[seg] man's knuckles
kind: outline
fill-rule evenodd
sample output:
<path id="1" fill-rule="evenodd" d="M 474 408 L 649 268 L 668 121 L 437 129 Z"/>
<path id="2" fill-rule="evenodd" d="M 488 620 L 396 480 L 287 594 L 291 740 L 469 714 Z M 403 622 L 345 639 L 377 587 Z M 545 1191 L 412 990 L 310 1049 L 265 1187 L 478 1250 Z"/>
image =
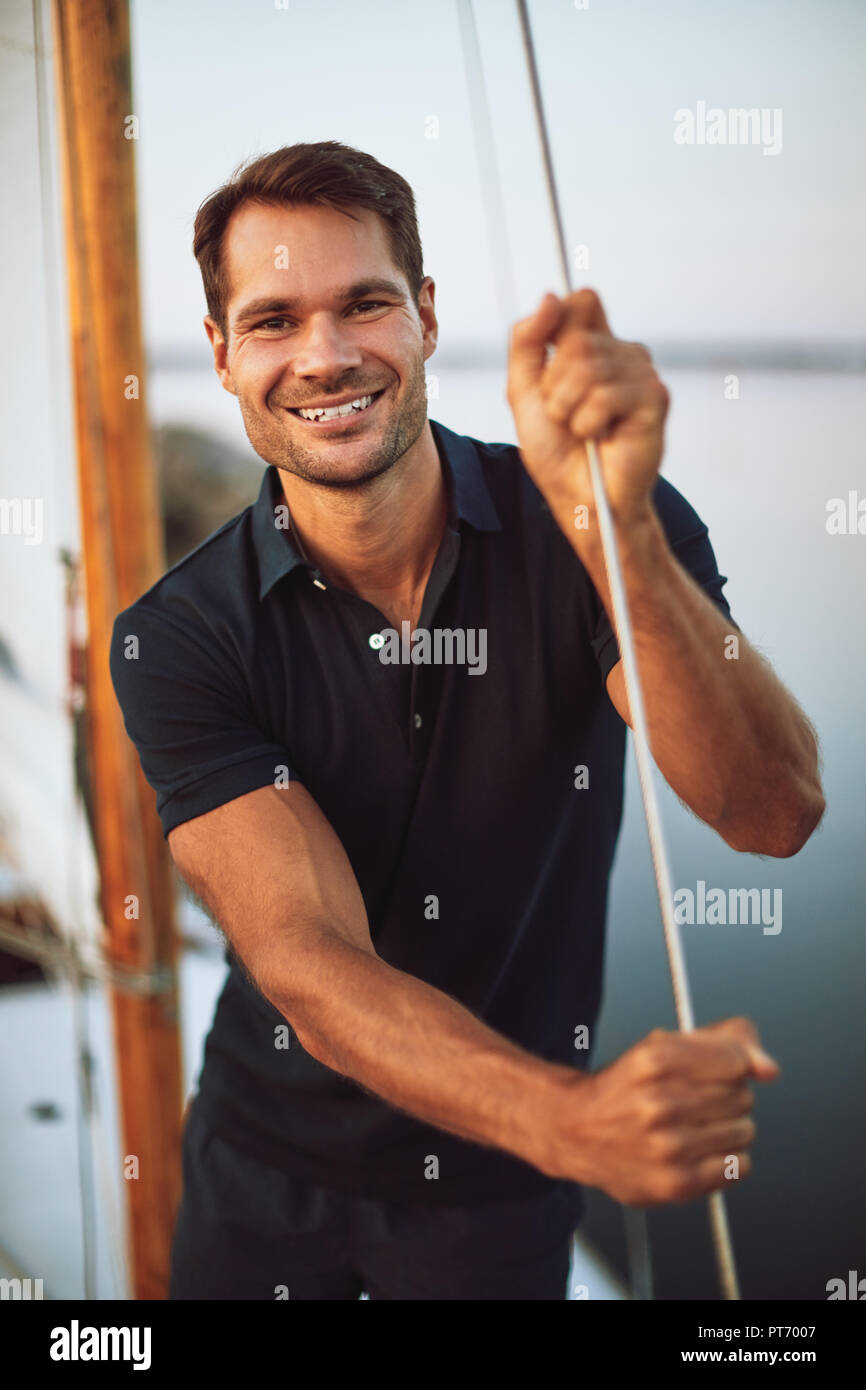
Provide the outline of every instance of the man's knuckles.
<path id="1" fill-rule="evenodd" d="M 681 1070 L 682 1054 L 676 1043 L 676 1036 L 657 1028 L 631 1052 L 631 1060 L 637 1079 L 645 1083 L 659 1082 Z"/>
<path id="2" fill-rule="evenodd" d="M 566 321 L 578 325 L 590 325 L 610 333 L 609 326 L 601 299 L 595 291 L 587 286 L 564 295 L 561 301 L 564 311 Z"/>
<path id="3" fill-rule="evenodd" d="M 664 1172 L 660 1177 L 657 1187 L 660 1202 L 669 1203 L 681 1203 L 692 1199 L 698 1192 L 698 1180 L 693 1172 L 678 1166 L 673 1166 Z"/>
<path id="4" fill-rule="evenodd" d="M 660 1170 L 651 1180 L 654 1201 L 660 1203 L 684 1203 L 706 1195 L 725 1186 L 728 1181 L 725 1170 L 728 1157 L 728 1152 L 711 1156 L 696 1163 L 673 1163 Z M 738 1177 L 742 1178 L 751 1171 L 751 1160 L 747 1154 L 731 1149 L 730 1153 L 735 1153 L 738 1160 Z"/>
<path id="5" fill-rule="evenodd" d="M 676 1101 L 669 1088 L 657 1082 L 652 1082 L 642 1086 L 638 1107 L 642 1125 L 645 1131 L 650 1133 L 664 1131 L 674 1123 L 678 1116 L 678 1108 Z"/>
<path id="6" fill-rule="evenodd" d="M 689 1161 L 661 1157 L 658 1162 L 647 1161 L 641 1170 L 625 1170 L 607 1190 L 625 1206 L 648 1206 L 687 1202 L 707 1195 L 713 1191 L 725 1187 L 728 1181 L 726 1167 L 729 1156 L 734 1154 L 738 1161 L 738 1178 L 746 1177 L 752 1170 L 752 1162 L 748 1154 L 730 1145 L 707 1157 Z"/>
<path id="7" fill-rule="evenodd" d="M 668 1033 L 653 1043 L 653 1055 L 667 1058 L 668 1071 L 691 1072 L 705 1070 L 708 1076 L 717 1072 L 720 1068 L 730 1073 L 731 1080 L 747 1074 L 751 1068 L 750 1039 L 738 1030 L 715 1030 L 711 1028 L 702 1028 L 686 1033 Z M 650 1034 L 643 1045 L 649 1044 L 654 1034 Z"/>
<path id="8" fill-rule="evenodd" d="M 544 370 L 539 381 L 539 391 L 550 412 L 564 418 L 584 399 L 601 399 L 606 391 L 626 390 L 634 401 L 642 405 L 654 416 L 665 417 L 670 403 L 670 393 L 652 367 L 647 367 L 626 357 L 591 353 L 551 362 Z"/>
<path id="9" fill-rule="evenodd" d="M 637 421 L 641 418 L 639 399 L 634 390 L 621 385 L 605 385 L 596 387 L 586 400 L 580 402 L 568 417 L 569 429 L 576 435 L 582 438 L 602 436 L 619 420 L 629 417 Z"/>
<path id="10" fill-rule="evenodd" d="M 707 1025 L 698 1031 L 702 1033 L 709 1034 L 727 1033 L 746 1042 L 760 1045 L 760 1039 L 758 1029 L 752 1021 L 742 1015 Z"/>
<path id="11" fill-rule="evenodd" d="M 747 1116 L 739 1119 L 730 1128 L 731 1138 L 730 1143 L 732 1148 L 745 1148 L 751 1145 L 756 1137 L 757 1129 L 754 1120 Z"/>

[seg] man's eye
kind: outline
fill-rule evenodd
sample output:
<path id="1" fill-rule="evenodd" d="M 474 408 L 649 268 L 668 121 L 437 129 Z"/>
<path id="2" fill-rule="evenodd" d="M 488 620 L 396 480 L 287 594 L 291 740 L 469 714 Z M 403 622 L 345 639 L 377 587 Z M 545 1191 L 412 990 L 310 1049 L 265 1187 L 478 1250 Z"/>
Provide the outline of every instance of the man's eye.
<path id="1" fill-rule="evenodd" d="M 273 328 L 277 330 L 291 321 L 284 317 L 277 317 L 264 321 L 256 325 L 257 329 L 269 330 Z M 361 301 L 352 307 L 351 312 L 370 310 L 375 310 L 382 307 L 389 307 L 384 301 Z"/>

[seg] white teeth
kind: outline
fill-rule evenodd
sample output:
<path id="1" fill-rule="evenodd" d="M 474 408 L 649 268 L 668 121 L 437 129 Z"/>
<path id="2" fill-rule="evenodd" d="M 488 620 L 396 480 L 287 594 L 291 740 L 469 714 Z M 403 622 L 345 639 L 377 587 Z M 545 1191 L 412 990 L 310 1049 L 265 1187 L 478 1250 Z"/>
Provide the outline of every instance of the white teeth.
<path id="1" fill-rule="evenodd" d="M 373 402 L 373 395 L 368 395 L 340 406 L 329 408 L 299 409 L 297 413 L 304 419 L 316 421 L 350 414 L 367 408 Z"/>

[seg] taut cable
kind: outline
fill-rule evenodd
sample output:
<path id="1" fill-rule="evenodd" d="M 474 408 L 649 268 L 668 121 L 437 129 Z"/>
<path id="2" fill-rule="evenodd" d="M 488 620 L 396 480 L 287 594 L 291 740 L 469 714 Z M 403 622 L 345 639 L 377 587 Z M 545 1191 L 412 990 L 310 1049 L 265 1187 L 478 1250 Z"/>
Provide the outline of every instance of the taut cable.
<path id="1" fill-rule="evenodd" d="M 672 880 L 652 771 L 652 762 L 644 703 L 627 600 L 614 527 L 595 442 L 587 439 L 585 443 L 632 724 L 633 739 L 679 1027 L 682 1032 L 691 1032 L 695 1026 L 686 966 L 679 929 L 674 916 Z M 532 92 L 548 195 L 554 224 L 563 283 L 567 294 L 573 292 L 562 219 L 526 2 L 517 0 L 523 43 Z M 710 1218 L 721 1287 L 726 1298 L 736 1301 L 740 1297 L 734 1256 L 723 1193 L 717 1190 L 709 1196 Z"/>

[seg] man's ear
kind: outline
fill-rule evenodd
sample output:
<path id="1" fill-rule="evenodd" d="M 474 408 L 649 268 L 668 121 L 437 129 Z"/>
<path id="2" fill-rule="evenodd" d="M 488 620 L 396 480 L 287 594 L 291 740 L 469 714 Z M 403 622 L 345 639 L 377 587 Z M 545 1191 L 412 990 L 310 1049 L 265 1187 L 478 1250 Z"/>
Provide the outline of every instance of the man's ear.
<path id="1" fill-rule="evenodd" d="M 231 394 L 237 395 L 232 380 L 230 370 L 227 363 L 227 343 L 220 328 L 212 316 L 206 315 L 203 321 L 205 329 L 211 345 L 214 357 L 214 366 L 223 388 Z"/>
<path id="2" fill-rule="evenodd" d="M 435 310 L 435 283 L 432 278 L 428 276 L 423 280 L 419 295 L 418 313 L 421 320 L 424 337 L 424 359 L 427 360 L 435 352 L 438 341 L 438 323 Z"/>

